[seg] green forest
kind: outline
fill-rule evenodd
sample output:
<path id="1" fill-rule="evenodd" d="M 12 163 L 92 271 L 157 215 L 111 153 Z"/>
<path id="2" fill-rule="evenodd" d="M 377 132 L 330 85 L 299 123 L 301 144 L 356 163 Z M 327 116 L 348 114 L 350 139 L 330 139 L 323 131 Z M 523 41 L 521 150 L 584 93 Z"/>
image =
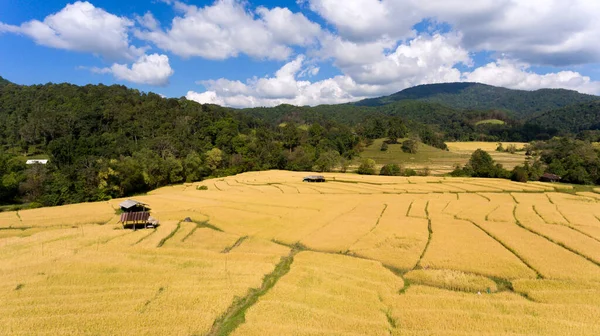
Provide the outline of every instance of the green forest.
<path id="1" fill-rule="evenodd" d="M 473 94 L 473 85 L 462 87 L 456 84 L 418 88 L 417 93 L 409 92 L 375 102 L 307 107 L 284 105 L 271 108 L 236 109 L 201 104 L 182 98 L 167 98 L 122 86 L 54 84 L 24 86 L 14 84 L 0 77 L 0 204 L 27 204 L 32 207 L 101 200 L 143 193 L 161 186 L 257 170 L 282 169 L 301 171 L 317 171 L 346 170 L 351 163 L 373 139 L 387 138 L 390 143 L 402 138 L 408 138 L 445 150 L 445 141 L 455 140 L 520 141 L 544 140 L 531 148 L 539 155 L 540 168 L 566 176 L 566 181 L 577 183 L 600 183 L 598 152 L 590 143 L 599 140 L 600 105 L 589 96 L 563 90 L 543 90 L 532 98 L 523 92 L 497 88 L 506 97 L 506 90 L 523 97 L 509 106 L 495 95 Z M 26 165 L 25 160 L 47 158 L 48 164 Z M 458 100 L 457 96 L 470 99 L 470 103 L 464 106 L 451 103 Z M 479 123 L 485 120 L 501 120 L 501 123 Z M 549 140 L 557 135 L 566 141 Z M 501 105 L 496 106 L 488 101 L 492 98 Z M 546 106 L 554 109 L 540 113 Z"/>

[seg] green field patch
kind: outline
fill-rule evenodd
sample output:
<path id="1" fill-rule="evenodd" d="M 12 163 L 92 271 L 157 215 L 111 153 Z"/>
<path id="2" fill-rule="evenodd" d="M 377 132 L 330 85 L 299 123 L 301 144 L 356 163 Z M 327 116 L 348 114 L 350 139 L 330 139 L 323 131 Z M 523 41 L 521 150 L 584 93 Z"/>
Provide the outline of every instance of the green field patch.
<path id="1" fill-rule="evenodd" d="M 503 125 L 506 123 L 502 120 L 494 119 L 488 119 L 486 120 L 482 120 L 476 123 L 475 125 L 477 126 L 486 124 L 495 125 Z"/>

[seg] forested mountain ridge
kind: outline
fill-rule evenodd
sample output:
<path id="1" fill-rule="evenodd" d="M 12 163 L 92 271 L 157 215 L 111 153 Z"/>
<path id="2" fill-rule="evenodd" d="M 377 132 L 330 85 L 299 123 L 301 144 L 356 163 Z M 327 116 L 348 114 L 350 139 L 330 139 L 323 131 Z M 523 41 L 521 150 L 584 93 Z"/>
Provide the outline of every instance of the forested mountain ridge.
<path id="1" fill-rule="evenodd" d="M 582 103 L 554 110 L 549 111 L 533 117 L 528 120 L 527 123 L 546 128 L 554 128 L 565 133 L 576 133 L 588 130 L 600 130 L 600 100 Z"/>
<path id="2" fill-rule="evenodd" d="M 513 118 L 504 111 L 453 108 L 437 102 L 403 99 L 379 106 L 358 106 L 354 104 L 326 105 L 311 107 L 284 105 L 271 108 L 237 109 L 198 103 L 183 98 L 167 98 L 118 85 L 91 85 L 79 86 L 68 84 L 16 85 L 0 77 L 0 203 L 31 202 L 49 205 L 101 200 L 144 192 L 168 184 L 199 180 L 211 176 L 224 176 L 254 170 L 274 169 L 327 171 L 335 167 L 345 168 L 375 138 L 399 139 L 407 137 L 444 150 L 448 140 L 525 141 L 549 139 L 555 135 L 597 128 L 597 103 L 586 103 L 540 114 L 527 123 Z M 45 157 L 51 159 L 48 165 L 26 166 L 25 159 Z M 476 121 L 501 118 L 505 124 L 480 124 Z M 568 126 L 559 128 L 556 124 L 570 118 Z M 586 135 L 596 138 L 600 135 L 592 132 Z M 580 117 L 572 117 L 572 113 L 580 113 Z"/>
<path id="3" fill-rule="evenodd" d="M 12 84 L 10 83 L 12 82 L 10 82 L 1 76 L 0 77 L 0 85 Z"/>
<path id="4" fill-rule="evenodd" d="M 510 112 L 519 120 L 535 114 L 579 103 L 600 100 L 600 97 L 563 89 L 544 89 L 533 91 L 514 90 L 477 83 L 444 83 L 415 86 L 388 96 L 363 100 L 353 104 L 360 106 L 382 106 L 402 100 L 416 100 L 437 103 L 458 109 L 493 110 L 502 110 Z"/>
<path id="5" fill-rule="evenodd" d="M 184 98 L 165 98 L 153 93 L 145 93 L 123 86 L 52 84 L 26 86 L 9 83 L 0 85 L 0 204 L 27 202 L 34 204 L 52 205 L 102 200 L 136 194 L 169 184 L 201 180 L 209 176 L 225 176 L 253 170 L 281 169 L 296 170 L 328 170 L 332 167 L 346 164 L 360 153 L 361 138 L 350 126 L 329 121 L 311 124 L 307 129 L 291 123 L 285 126 L 273 125 L 239 110 L 190 101 Z M 49 157 L 49 164 L 28 166 L 24 163 L 28 157 Z M 388 127 L 387 122 L 380 131 L 387 135 Z"/>

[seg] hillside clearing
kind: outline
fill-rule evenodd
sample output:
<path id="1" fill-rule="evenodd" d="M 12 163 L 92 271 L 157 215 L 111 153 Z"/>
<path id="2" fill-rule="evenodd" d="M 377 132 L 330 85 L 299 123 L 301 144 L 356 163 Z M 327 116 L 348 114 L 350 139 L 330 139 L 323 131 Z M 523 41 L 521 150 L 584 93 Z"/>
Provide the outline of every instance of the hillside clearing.
<path id="1" fill-rule="evenodd" d="M 366 158 L 373 159 L 380 166 L 388 164 L 396 164 L 401 165 L 406 168 L 411 168 L 417 170 L 428 168 L 433 175 L 440 175 L 448 173 L 452 171 L 456 165 L 463 165 L 467 163 L 471 155 L 478 149 L 482 149 L 489 153 L 496 162 L 501 164 L 507 169 L 511 169 L 518 165 L 522 165 L 526 159 L 525 152 L 521 151 L 514 154 L 496 151 L 498 144 L 497 142 L 448 142 L 448 151 L 446 151 L 420 143 L 418 145 L 418 150 L 416 154 L 406 153 L 402 151 L 402 139 L 400 139 L 398 144 L 389 144 L 387 151 L 381 151 L 381 145 L 387 139 L 377 139 L 361 153 L 361 158 Z M 505 148 L 510 145 L 514 145 L 519 150 L 525 147 L 526 143 L 508 142 L 501 143 Z"/>

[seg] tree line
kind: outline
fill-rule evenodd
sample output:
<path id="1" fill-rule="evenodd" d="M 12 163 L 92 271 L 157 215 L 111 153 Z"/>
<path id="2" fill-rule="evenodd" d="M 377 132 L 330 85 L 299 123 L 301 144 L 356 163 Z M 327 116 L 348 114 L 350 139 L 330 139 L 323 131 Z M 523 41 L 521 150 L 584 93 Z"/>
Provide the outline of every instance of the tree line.
<path id="1" fill-rule="evenodd" d="M 237 110 L 213 105 L 204 105 L 181 98 L 165 98 L 153 93 L 146 93 L 120 86 L 54 84 L 23 86 L 0 80 L 0 204 L 29 203 L 36 205 L 55 205 L 78 202 L 103 200 L 142 193 L 169 184 L 187 182 L 257 170 L 282 169 L 301 171 L 345 171 L 352 160 L 360 156 L 361 151 L 375 139 L 386 138 L 388 143 L 397 143 L 399 139 L 409 138 L 445 150 L 445 140 L 522 140 L 529 137 L 550 139 L 555 135 L 540 127 L 512 124 L 508 116 L 506 125 L 475 126 L 472 121 L 490 117 L 503 118 L 500 112 L 458 110 L 432 103 L 416 101 L 403 101 L 375 108 L 348 104 L 310 107 L 283 105 L 277 107 Z M 598 183 L 597 150 L 589 143 L 600 139 L 599 131 L 586 131 L 578 134 L 578 139 L 541 141 L 532 145 L 532 150 L 539 154 L 539 164 L 575 183 Z M 49 165 L 25 165 L 25 159 L 43 156 L 49 159 Z M 499 175 L 500 170 L 487 174 L 470 173 L 467 168 L 464 175 Z M 529 127 L 528 135 L 518 134 L 518 128 Z M 529 179 L 538 176 L 525 166 Z M 388 167 L 391 175 L 398 171 L 393 167 Z M 405 143 L 408 151 L 411 143 Z"/>

